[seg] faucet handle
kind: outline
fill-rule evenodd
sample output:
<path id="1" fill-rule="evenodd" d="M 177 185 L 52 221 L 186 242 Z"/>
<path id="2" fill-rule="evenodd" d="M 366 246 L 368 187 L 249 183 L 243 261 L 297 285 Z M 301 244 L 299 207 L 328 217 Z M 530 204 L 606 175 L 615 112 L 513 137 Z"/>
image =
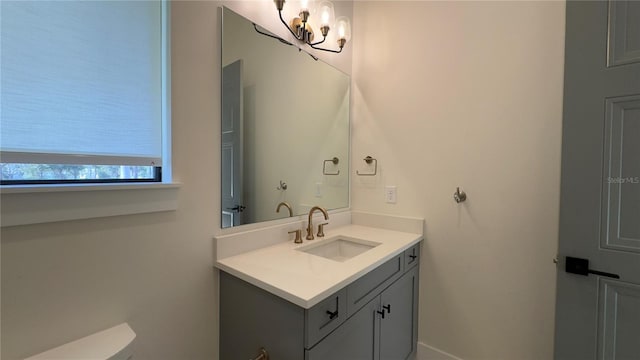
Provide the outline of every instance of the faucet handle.
<path id="1" fill-rule="evenodd" d="M 295 236 L 294 243 L 302 243 L 302 230 L 300 229 L 296 229 L 298 230 L 289 231 L 288 234 L 291 234 L 295 233 Z"/>
<path id="2" fill-rule="evenodd" d="M 317 237 L 324 237 L 325 235 L 323 229 L 324 231 L 324 225 L 328 225 L 328 223 L 321 223 L 323 224 L 319 224 L 318 227 Z"/>

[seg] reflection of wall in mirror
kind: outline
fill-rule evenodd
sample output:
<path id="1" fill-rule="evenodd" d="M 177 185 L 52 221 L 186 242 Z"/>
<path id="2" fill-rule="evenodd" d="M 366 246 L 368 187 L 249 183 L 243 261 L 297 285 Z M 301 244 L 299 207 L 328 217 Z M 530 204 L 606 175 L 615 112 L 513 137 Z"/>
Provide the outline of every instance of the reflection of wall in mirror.
<path id="1" fill-rule="evenodd" d="M 223 39 L 223 66 L 239 59 L 243 59 L 244 115 L 244 205 L 248 206 L 243 215 L 243 224 L 286 217 L 286 212 L 276 213 L 275 208 L 280 201 L 287 201 L 293 206 L 294 214 L 304 214 L 312 205 L 318 205 L 331 209 L 348 207 L 349 171 L 349 77 L 326 64 L 315 60 L 298 49 L 257 33 L 250 22 L 225 8 Z M 322 175 L 323 160 L 338 157 L 341 162 L 336 166 L 329 164 L 327 168 L 332 171 L 340 170 L 340 175 Z M 276 190 L 281 179 L 289 185 L 286 191 Z M 317 196 L 318 184 L 321 196 Z"/>

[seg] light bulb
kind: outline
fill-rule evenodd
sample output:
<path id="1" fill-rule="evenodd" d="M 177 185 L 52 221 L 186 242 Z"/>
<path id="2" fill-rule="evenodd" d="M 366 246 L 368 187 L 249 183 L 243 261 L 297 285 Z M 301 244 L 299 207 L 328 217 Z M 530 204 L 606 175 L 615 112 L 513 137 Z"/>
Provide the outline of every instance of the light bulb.
<path id="1" fill-rule="evenodd" d="M 329 14 L 327 10 L 326 12 L 326 9 L 323 9 L 322 15 L 321 18 L 321 24 L 324 25 L 328 25 L 329 18 Z"/>
<path id="2" fill-rule="evenodd" d="M 309 0 L 301 0 L 300 2 L 301 6 L 300 11 L 309 11 Z"/>
<path id="3" fill-rule="evenodd" d="M 345 44 L 350 40 L 351 36 L 351 31 L 350 22 L 348 18 L 342 16 L 336 19 L 336 24 L 338 31 L 338 37 L 337 41 L 341 51 Z"/>
<path id="4" fill-rule="evenodd" d="M 334 18 L 334 5 L 329 1 L 324 0 L 320 3 L 318 8 L 320 13 L 321 26 L 325 26 L 329 27 L 333 26 Z"/>
<path id="5" fill-rule="evenodd" d="M 315 5 L 315 1 L 313 0 L 300 0 L 299 5 L 300 3 L 300 9 L 299 16 L 302 22 L 303 23 L 307 23 L 309 20 L 311 15 L 315 13 L 316 10 Z"/>
<path id="6" fill-rule="evenodd" d="M 336 23 L 338 35 L 338 40 L 344 40 L 345 42 L 350 40 L 351 36 L 351 30 L 350 23 L 349 19 L 343 16 L 336 18 Z"/>

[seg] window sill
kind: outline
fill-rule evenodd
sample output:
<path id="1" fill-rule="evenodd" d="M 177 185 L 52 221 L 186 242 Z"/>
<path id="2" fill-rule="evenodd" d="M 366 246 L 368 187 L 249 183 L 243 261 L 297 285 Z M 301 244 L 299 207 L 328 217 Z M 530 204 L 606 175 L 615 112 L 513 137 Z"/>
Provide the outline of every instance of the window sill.
<path id="1" fill-rule="evenodd" d="M 177 210 L 177 195 L 180 183 L 141 183 L 139 184 L 109 184 L 105 185 L 87 184 L 61 185 L 36 185 L 6 186 L 0 187 L 0 206 L 1 212 L 0 223 L 1 227 L 103 217 L 169 211 Z"/>

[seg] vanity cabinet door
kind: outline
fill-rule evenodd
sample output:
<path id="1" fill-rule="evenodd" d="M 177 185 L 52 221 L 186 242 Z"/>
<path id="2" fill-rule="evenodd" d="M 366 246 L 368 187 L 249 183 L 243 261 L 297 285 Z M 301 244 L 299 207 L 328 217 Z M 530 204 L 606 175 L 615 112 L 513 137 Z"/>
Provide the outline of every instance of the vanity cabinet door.
<path id="1" fill-rule="evenodd" d="M 380 319 L 380 360 L 396 360 L 407 359 L 416 352 L 417 336 L 418 267 L 414 267 L 398 280 L 386 289 L 380 296 L 380 306 L 385 312 L 384 319 Z"/>
<path id="2" fill-rule="evenodd" d="M 368 303 L 327 337 L 311 349 L 305 351 L 305 360 L 377 360 L 377 351 L 376 347 L 379 339 L 379 318 L 376 313 L 380 308 L 379 296 Z"/>

